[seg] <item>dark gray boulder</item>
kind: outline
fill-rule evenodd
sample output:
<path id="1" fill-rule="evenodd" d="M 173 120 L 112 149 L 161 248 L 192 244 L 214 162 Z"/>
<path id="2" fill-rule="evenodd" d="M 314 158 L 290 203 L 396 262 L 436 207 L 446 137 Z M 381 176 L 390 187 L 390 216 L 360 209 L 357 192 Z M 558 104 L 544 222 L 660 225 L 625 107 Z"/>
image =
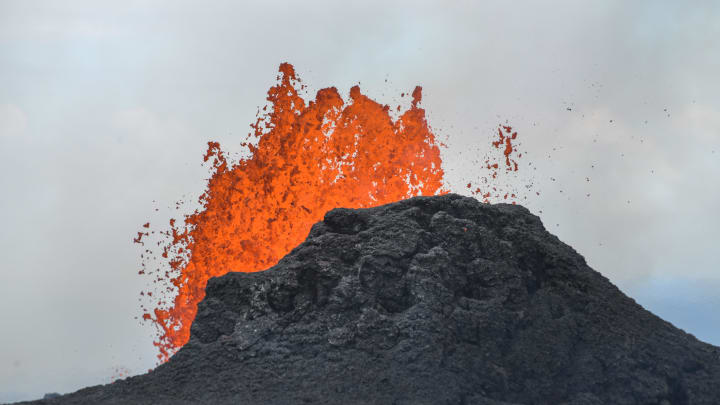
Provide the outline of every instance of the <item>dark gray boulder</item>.
<path id="1" fill-rule="evenodd" d="M 327 213 L 323 221 L 314 225 L 306 241 L 270 269 L 257 273 L 232 273 L 210 280 L 191 330 L 191 341 L 166 363 L 147 374 L 35 403 L 58 404 L 479 404 L 491 405 L 534 404 L 598 405 L 602 404 L 675 405 L 720 403 L 720 348 L 705 344 L 645 310 L 585 263 L 584 258 L 545 230 L 540 220 L 521 206 L 483 204 L 471 198 L 451 194 L 437 197 L 419 197 L 371 209 L 336 209 Z"/>

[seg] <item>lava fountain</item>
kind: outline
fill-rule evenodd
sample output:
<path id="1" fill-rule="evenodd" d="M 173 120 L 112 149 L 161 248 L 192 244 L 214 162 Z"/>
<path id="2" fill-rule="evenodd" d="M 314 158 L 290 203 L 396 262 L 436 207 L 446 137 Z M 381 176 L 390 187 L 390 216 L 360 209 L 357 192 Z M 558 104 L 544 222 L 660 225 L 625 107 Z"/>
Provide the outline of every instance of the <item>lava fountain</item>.
<path id="1" fill-rule="evenodd" d="M 159 335 L 154 343 L 159 350 L 158 360 L 165 361 L 189 340 L 191 325 L 209 279 L 232 271 L 253 272 L 267 269 L 305 239 L 312 225 L 321 219 L 328 210 L 337 207 L 359 208 L 380 205 L 419 195 L 434 195 L 446 192 L 439 143 L 427 123 L 424 109 L 419 106 L 422 98 L 421 86 L 413 89 L 411 107 L 393 119 L 388 105 L 381 104 L 362 94 L 359 86 L 351 87 L 347 103 L 333 86 L 318 91 L 314 100 L 308 102 L 299 93 L 304 87 L 290 64 L 284 63 L 279 68 L 278 83 L 268 91 L 269 110 L 266 106 L 254 124 L 248 141 L 241 144 L 249 149 L 249 156 L 232 162 L 217 142 L 210 142 L 203 160 L 211 165 L 211 175 L 200 199 L 201 208 L 179 221 L 171 220 L 166 241 L 160 244 L 162 258 L 170 265 L 168 270 L 151 272 L 157 282 L 166 284 L 166 299 L 151 296 L 154 308 L 144 310 L 143 318 L 157 326 Z M 500 165 L 507 164 L 509 170 L 517 170 L 517 164 L 509 157 L 516 149 L 511 142 L 517 134 L 509 135 L 510 127 L 500 127 L 496 148 L 504 147 Z M 141 243 L 150 232 L 146 223 L 135 241 Z M 478 188 L 470 191 L 487 199 L 491 195 Z M 487 160 L 487 169 L 498 170 L 499 164 Z M 143 261 L 150 259 L 147 249 Z M 145 274 L 145 261 L 141 273 Z"/>

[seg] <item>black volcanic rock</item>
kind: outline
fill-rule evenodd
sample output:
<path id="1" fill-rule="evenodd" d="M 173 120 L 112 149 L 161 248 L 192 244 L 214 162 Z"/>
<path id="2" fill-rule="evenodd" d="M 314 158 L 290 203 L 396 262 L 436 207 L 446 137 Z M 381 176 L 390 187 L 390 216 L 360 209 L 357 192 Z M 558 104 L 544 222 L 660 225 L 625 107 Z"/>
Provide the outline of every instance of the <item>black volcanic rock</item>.
<path id="1" fill-rule="evenodd" d="M 477 404 L 493 405 L 532 404 L 598 405 L 602 404 L 675 405 L 720 403 L 720 349 L 701 342 L 643 309 L 585 263 L 581 256 L 544 229 L 539 219 L 520 206 L 483 204 L 471 198 L 449 195 L 434 197 L 419 197 L 375 208 L 358 210 L 336 209 L 327 213 L 323 222 L 314 225 L 306 241 L 267 271 L 256 273 L 232 273 L 211 280 L 192 327 L 190 342 L 165 364 L 149 373 L 37 403 L 56 404 Z"/>

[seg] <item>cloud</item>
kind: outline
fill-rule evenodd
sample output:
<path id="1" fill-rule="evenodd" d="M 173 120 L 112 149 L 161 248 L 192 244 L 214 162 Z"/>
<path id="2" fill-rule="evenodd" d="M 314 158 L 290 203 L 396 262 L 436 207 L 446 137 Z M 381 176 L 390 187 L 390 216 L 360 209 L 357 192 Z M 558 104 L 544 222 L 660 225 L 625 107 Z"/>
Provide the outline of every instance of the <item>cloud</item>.
<path id="1" fill-rule="evenodd" d="M 0 104 L 0 138 L 11 138 L 24 136 L 27 130 L 28 120 L 26 113 L 16 105 L 12 104 Z"/>
<path id="2" fill-rule="evenodd" d="M 683 109 L 680 113 L 679 119 L 675 121 L 677 129 L 683 131 L 692 131 L 693 135 L 700 137 L 704 144 L 708 145 L 712 145 L 720 147 L 720 115 L 717 110 L 710 105 L 693 102 Z"/>

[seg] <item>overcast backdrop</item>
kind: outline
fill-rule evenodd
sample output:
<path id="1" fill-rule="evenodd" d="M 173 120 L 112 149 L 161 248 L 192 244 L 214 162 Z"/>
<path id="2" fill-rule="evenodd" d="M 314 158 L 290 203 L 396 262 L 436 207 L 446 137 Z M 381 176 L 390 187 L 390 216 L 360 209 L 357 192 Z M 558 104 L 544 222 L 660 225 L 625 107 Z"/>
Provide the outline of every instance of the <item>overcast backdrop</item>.
<path id="1" fill-rule="evenodd" d="M 138 292 L 148 286 L 137 274 L 140 250 L 131 239 L 147 219 L 160 225 L 177 212 L 167 208 L 179 200 L 195 200 L 202 191 L 208 170 L 200 165 L 207 141 L 216 140 L 229 150 L 237 150 L 283 61 L 292 62 L 311 91 L 334 85 L 345 95 L 354 83 L 379 102 L 395 103 L 399 94 L 422 84 L 429 123 L 449 146 L 443 153 L 448 183 L 457 190 L 478 171 L 471 161 L 485 150 L 496 126 L 506 121 L 518 129 L 525 154 L 516 187 L 534 183 L 524 203 L 543 220 L 547 228 L 584 255 L 590 264 L 647 308 L 707 342 L 720 344 L 720 254 L 720 74 L 720 2 L 604 1 L 507 2 L 503 1 L 222 2 L 218 1 L 0 1 L 0 402 L 36 398 L 50 391 L 69 392 L 90 384 L 106 383 L 119 372 L 142 373 L 155 364 L 152 329 L 133 318 L 139 315 Z"/>

